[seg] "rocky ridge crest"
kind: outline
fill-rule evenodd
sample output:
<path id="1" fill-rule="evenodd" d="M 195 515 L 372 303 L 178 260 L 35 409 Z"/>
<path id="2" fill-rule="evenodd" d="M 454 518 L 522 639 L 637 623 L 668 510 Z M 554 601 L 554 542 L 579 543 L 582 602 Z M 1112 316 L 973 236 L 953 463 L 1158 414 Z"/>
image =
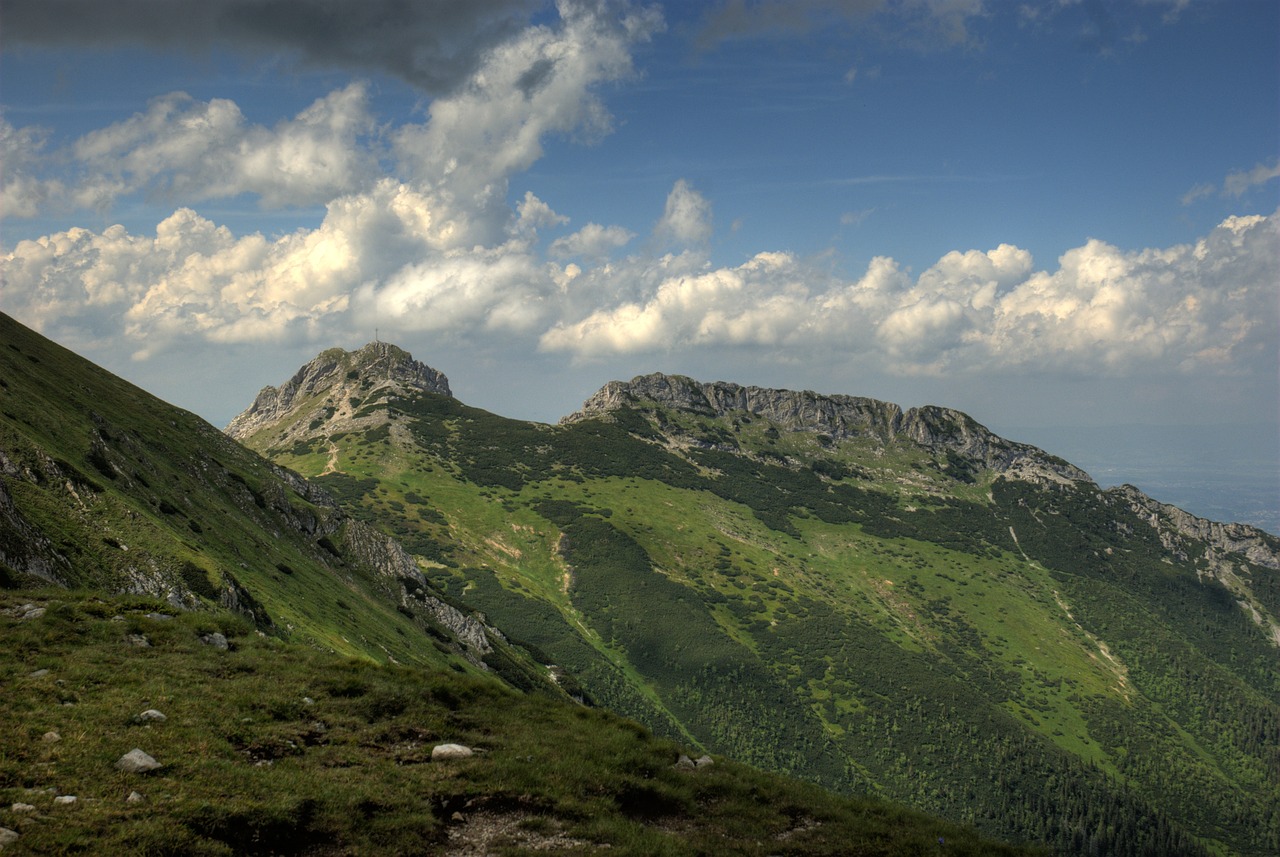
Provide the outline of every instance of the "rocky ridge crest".
<path id="1" fill-rule="evenodd" d="M 335 431 L 370 427 L 375 423 L 386 419 L 385 414 L 374 414 L 362 420 L 355 415 L 361 406 L 399 394 L 422 391 L 452 397 L 447 377 L 442 373 L 416 360 L 406 351 L 390 343 L 374 341 L 351 353 L 340 348 L 328 349 L 303 366 L 284 385 L 263 387 L 250 407 L 230 421 L 225 430 L 228 435 L 242 441 L 269 429 L 278 435 L 271 438 L 272 444 L 293 442 L 313 434 L 316 421 L 333 422 Z"/>
<path id="2" fill-rule="evenodd" d="M 871 438 L 887 444 L 903 438 L 933 451 L 950 451 L 995 471 L 1031 481 L 1093 482 L 1084 471 L 1035 447 L 1000 438 L 962 412 L 936 405 L 904 410 L 898 405 L 870 398 L 744 386 L 727 382 L 702 383 L 687 377 L 655 373 L 624 381 L 611 381 L 586 401 L 581 410 L 560 420 L 563 424 L 600 416 L 619 409 L 649 403 L 704 416 L 724 417 L 739 413 L 764 418 L 789 431 L 823 433 L 834 439 Z"/>

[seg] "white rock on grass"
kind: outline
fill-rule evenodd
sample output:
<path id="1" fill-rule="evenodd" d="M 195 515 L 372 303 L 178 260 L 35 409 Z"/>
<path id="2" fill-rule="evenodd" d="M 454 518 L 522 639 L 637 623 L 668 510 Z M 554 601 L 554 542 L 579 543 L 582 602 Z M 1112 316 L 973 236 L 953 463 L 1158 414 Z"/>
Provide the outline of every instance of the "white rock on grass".
<path id="1" fill-rule="evenodd" d="M 76 803 L 78 798 L 74 795 L 61 795 L 54 797 L 53 802 L 56 805 L 68 805 Z"/>
<path id="2" fill-rule="evenodd" d="M 19 835 L 16 831 L 6 828 L 0 827 L 0 850 L 19 839 Z"/>
<path id="3" fill-rule="evenodd" d="M 120 758 L 116 764 L 116 768 L 127 773 L 144 773 L 162 768 L 163 765 L 139 748 L 135 748 Z"/>
<path id="4" fill-rule="evenodd" d="M 140 713 L 137 719 L 144 722 L 149 721 L 163 722 L 167 719 L 166 715 L 155 709 L 149 709 Z"/>
<path id="5" fill-rule="evenodd" d="M 451 743 L 446 743 L 434 747 L 432 751 L 432 760 L 435 761 L 469 757 L 473 755 L 473 750 L 467 746 Z"/>

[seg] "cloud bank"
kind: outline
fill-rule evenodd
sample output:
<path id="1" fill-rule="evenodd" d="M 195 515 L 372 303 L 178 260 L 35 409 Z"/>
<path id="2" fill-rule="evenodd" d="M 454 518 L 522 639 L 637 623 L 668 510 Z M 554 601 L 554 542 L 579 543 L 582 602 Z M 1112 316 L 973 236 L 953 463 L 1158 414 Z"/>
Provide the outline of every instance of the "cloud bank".
<path id="1" fill-rule="evenodd" d="M 1029 252 L 1006 244 L 989 251 L 952 251 L 914 279 L 891 258 L 876 257 L 860 279 L 845 282 L 787 253 L 763 252 L 737 267 L 711 269 L 664 278 L 642 298 L 596 309 L 578 321 L 558 323 L 541 336 L 540 347 L 581 357 L 750 345 L 805 359 L 835 355 L 862 360 L 897 374 L 934 374 L 1032 370 L 1053 373 L 1119 374 L 1169 368 L 1181 371 L 1237 372 L 1244 363 L 1273 360 L 1277 345 L 1275 314 L 1280 291 L 1272 272 L 1280 268 L 1280 228 L 1274 215 L 1229 218 L 1199 242 L 1170 248 L 1126 251 L 1095 239 L 1062 255 L 1055 270 L 1036 270 Z"/>
<path id="2" fill-rule="evenodd" d="M 1038 269 L 1027 251 L 1005 244 L 990 250 L 952 251 L 914 278 L 892 258 L 877 257 L 857 279 L 845 279 L 788 252 L 761 252 L 735 266 L 714 266 L 699 252 L 607 258 L 632 238 L 624 229 L 591 224 L 542 248 L 535 225 L 563 220 L 539 199 L 526 195 L 502 242 L 460 247 L 441 226 L 434 196 L 385 178 L 367 192 L 333 200 L 320 227 L 269 239 L 257 233 L 239 236 L 184 207 L 158 225 L 154 235 L 133 235 L 119 226 L 96 232 L 77 228 L 20 243 L 2 259 L 5 300 L 40 327 L 119 333 L 135 344 L 138 357 L 149 357 L 195 339 L 213 342 L 267 342 L 287 338 L 325 343 L 359 330 L 430 331 L 448 339 L 490 338 L 515 351 L 541 350 L 582 360 L 620 355 L 684 353 L 747 346 L 796 360 L 852 359 L 897 375 L 1018 372 L 1118 375 L 1143 371 L 1234 373 L 1273 362 L 1277 349 L 1276 305 L 1280 294 L 1280 214 L 1230 217 L 1196 243 L 1132 252 L 1095 239 L 1063 253 L 1054 269 Z M 698 193 L 681 181 L 672 196 Z"/>

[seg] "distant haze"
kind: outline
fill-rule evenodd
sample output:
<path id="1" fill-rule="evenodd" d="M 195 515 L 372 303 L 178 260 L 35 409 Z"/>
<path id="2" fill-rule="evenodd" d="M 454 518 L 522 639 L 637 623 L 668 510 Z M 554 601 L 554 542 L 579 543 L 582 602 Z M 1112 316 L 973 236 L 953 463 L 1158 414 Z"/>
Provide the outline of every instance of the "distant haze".
<path id="1" fill-rule="evenodd" d="M 1128 482 L 1156 499 L 1210 520 L 1246 522 L 1280 536 L 1280 431 L 1274 423 L 1210 427 L 1180 425 L 1166 426 L 1040 427 L 992 426 L 993 430 L 1007 438 L 1032 443 L 1079 466 L 1104 488 Z"/>

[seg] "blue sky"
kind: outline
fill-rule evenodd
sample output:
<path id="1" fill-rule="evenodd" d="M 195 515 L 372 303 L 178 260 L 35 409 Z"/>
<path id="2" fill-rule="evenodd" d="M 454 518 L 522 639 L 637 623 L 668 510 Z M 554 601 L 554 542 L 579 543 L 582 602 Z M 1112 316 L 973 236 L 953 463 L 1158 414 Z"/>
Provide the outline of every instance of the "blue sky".
<path id="1" fill-rule="evenodd" d="M 1177 480 L 1188 446 L 1233 444 L 1257 488 L 1248 508 L 1211 511 L 1277 525 L 1280 298 L 1280 5 L 1268 0 L 1136 0 L 1024 3 L 984 0 L 749 0 L 679 3 L 495 0 L 489 3 L 310 0 L 117 0 L 6 0 L 0 76 L 0 308 L 71 348 L 220 425 L 324 347 L 356 347 L 378 334 L 446 373 L 463 401 L 507 415 L 553 422 L 608 380 L 654 371 L 961 408 L 995 429 L 1063 453 L 1107 481 L 1133 480 L 1195 499 Z M 1123 466 L 1114 426 L 1180 427 L 1144 435 L 1169 472 Z"/>

